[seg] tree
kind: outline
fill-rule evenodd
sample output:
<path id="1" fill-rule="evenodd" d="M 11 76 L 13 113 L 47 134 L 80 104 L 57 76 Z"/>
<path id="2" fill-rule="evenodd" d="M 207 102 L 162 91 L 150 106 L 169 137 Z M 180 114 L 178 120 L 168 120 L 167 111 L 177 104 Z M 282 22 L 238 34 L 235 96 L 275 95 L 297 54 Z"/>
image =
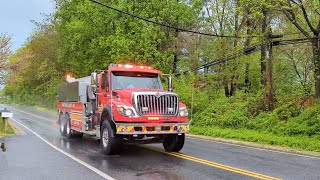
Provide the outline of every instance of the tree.
<path id="1" fill-rule="evenodd" d="M 86 0 L 82 1 L 57 1 L 58 9 L 55 15 L 56 20 L 60 23 L 59 31 L 64 42 L 59 51 L 59 55 L 61 59 L 65 59 L 66 64 L 77 77 L 87 75 L 92 71 L 96 69 L 106 69 L 110 63 L 126 63 L 147 64 L 166 72 L 176 69 L 178 59 L 177 59 L 180 49 L 177 50 L 176 41 L 180 33 L 173 29 L 156 25 L 98 5 Z M 154 0 L 146 2 L 141 0 L 135 1 L 122 0 L 120 1 L 109 1 L 107 4 L 117 9 L 149 19 L 174 26 L 186 28 L 190 27 L 196 15 L 186 1 L 182 0 L 166 1 L 158 1 Z"/>
<path id="2" fill-rule="evenodd" d="M 10 49 L 10 45 L 11 37 L 10 37 L 6 35 L 0 35 L 0 82 L 3 83 L 4 77 L 7 73 L 6 69 L 6 65 L 8 61 L 8 56 L 9 56 L 11 52 Z"/>
<path id="3" fill-rule="evenodd" d="M 6 60 L 6 59 L 10 53 L 10 45 L 11 37 L 10 37 L 6 35 L 0 35 L 0 58 L 1 62 L 5 60 Z"/>
<path id="4" fill-rule="evenodd" d="M 65 74 L 65 68 L 63 63 L 58 59 L 57 50 L 60 44 L 60 37 L 56 29 L 57 24 L 51 21 L 42 24 L 38 24 L 38 28 L 32 35 L 22 48 L 18 49 L 14 54 L 9 57 L 8 68 L 9 73 L 6 78 L 5 94 L 10 95 L 15 102 L 24 103 L 31 105 L 36 103 L 48 106 L 53 106 L 57 90 L 57 86 L 62 80 Z"/>
<path id="5" fill-rule="evenodd" d="M 315 86 L 315 94 L 317 98 L 320 98 L 320 47 L 319 43 L 320 33 L 320 12 L 319 14 L 320 3 L 319 1 L 301 0 L 280 0 L 279 5 L 283 13 L 287 18 L 305 37 L 309 39 L 312 45 L 313 53 L 314 72 Z"/>

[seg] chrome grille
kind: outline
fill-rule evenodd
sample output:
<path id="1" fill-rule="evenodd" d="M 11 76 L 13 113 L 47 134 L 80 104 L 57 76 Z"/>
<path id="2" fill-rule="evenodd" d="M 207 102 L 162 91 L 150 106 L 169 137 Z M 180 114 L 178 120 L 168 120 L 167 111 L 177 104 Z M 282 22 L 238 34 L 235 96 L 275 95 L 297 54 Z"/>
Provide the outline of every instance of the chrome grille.
<path id="1" fill-rule="evenodd" d="M 177 95 L 173 94 L 162 93 L 162 94 L 156 93 L 158 94 L 139 94 L 135 96 L 136 106 L 137 113 L 142 116 L 162 115 L 167 116 L 174 116 L 177 114 L 178 108 L 178 99 Z"/>

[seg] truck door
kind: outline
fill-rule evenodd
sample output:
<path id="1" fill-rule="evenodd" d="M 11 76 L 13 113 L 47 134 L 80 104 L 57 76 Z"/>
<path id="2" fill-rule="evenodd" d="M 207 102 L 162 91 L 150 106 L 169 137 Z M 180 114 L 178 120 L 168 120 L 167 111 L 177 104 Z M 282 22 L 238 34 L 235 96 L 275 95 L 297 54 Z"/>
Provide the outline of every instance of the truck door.
<path id="1" fill-rule="evenodd" d="M 98 101 L 98 106 L 103 107 L 105 105 L 109 105 L 110 98 L 109 87 L 108 72 L 104 72 L 102 73 L 101 74 L 100 89 Z"/>

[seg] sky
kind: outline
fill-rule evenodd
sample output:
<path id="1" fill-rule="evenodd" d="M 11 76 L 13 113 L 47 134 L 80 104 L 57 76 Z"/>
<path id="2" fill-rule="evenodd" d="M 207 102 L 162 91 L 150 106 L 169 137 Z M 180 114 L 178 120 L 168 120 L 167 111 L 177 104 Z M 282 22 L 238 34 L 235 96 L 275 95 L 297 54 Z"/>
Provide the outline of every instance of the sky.
<path id="1" fill-rule="evenodd" d="M 54 4 L 52 0 L 0 0 L 0 34 L 6 34 L 12 37 L 11 46 L 11 50 L 14 51 L 21 47 L 36 27 L 34 23 L 31 22 L 31 20 L 35 20 L 37 22 L 42 22 L 45 17 L 41 14 L 52 14 L 54 11 Z"/>

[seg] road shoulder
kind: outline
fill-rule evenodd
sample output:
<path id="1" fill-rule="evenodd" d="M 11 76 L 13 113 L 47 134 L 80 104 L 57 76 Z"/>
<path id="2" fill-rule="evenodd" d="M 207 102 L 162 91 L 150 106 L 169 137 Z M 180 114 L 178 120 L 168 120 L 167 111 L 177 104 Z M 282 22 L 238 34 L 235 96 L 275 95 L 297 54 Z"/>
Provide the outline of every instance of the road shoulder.
<path id="1" fill-rule="evenodd" d="M 304 151 L 299 150 L 287 147 L 272 145 L 262 144 L 244 141 L 233 140 L 231 139 L 217 138 L 208 136 L 191 134 L 187 134 L 187 137 L 190 138 L 208 141 L 218 142 L 219 143 L 224 143 L 238 146 L 242 146 L 252 148 L 266 150 L 274 151 L 278 151 L 282 153 L 290 153 L 294 154 L 299 155 L 313 156 L 317 158 L 320 158 L 320 152 Z"/>

